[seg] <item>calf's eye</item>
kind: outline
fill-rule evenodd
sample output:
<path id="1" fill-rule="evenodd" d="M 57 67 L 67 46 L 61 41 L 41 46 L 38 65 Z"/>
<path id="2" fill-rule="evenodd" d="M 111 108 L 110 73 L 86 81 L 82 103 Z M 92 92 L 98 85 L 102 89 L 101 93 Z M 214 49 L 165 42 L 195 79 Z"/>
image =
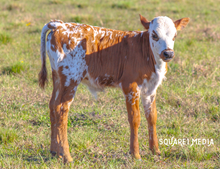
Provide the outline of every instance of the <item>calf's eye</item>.
<path id="1" fill-rule="evenodd" d="M 153 35 L 153 38 L 155 39 L 159 38 L 155 35 Z"/>
<path id="2" fill-rule="evenodd" d="M 159 39 L 159 38 L 155 31 L 154 30 L 152 36 L 153 40 L 158 41 Z"/>

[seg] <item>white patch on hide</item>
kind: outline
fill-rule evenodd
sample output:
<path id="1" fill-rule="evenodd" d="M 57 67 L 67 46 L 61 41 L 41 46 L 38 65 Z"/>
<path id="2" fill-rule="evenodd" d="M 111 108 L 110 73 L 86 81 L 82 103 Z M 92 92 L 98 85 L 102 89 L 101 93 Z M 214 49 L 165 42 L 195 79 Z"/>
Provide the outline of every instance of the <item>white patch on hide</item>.
<path id="1" fill-rule="evenodd" d="M 88 66 L 86 65 L 85 56 L 86 51 L 82 48 L 81 44 L 80 43 L 72 50 L 64 50 L 65 52 L 65 59 L 64 59 L 60 62 L 59 63 L 59 67 L 62 66 L 63 66 L 63 70 L 62 72 L 66 77 L 66 79 L 65 86 L 69 86 L 71 81 L 72 80 L 73 80 L 78 83 L 77 84 L 77 85 L 80 83 L 83 77 L 83 72 L 88 69 Z"/>
<path id="2" fill-rule="evenodd" d="M 52 47 L 51 40 L 53 32 L 51 31 L 48 35 L 46 44 L 47 52 L 48 56 L 50 60 L 51 69 L 54 70 L 56 70 L 57 72 L 58 68 L 58 60 L 62 60 L 60 59 L 64 57 L 64 53 L 60 53 L 58 50 L 54 51 L 50 48 L 55 46 L 53 45 Z"/>
<path id="3" fill-rule="evenodd" d="M 137 100 L 139 100 L 141 90 L 141 86 L 137 86 L 136 91 L 137 92 L 132 91 L 127 94 L 126 97 L 128 102 L 132 105 L 134 105 L 135 104 Z"/>
<path id="4" fill-rule="evenodd" d="M 155 73 L 153 72 L 150 79 L 149 80 L 145 79 L 144 80 L 142 86 L 143 86 L 142 89 L 141 93 L 144 95 L 149 96 L 153 95 L 155 94 L 157 89 L 162 82 L 165 77 L 166 71 L 165 63 L 166 65 L 165 61 L 164 63 L 162 63 L 161 67 L 158 67 L 157 63 L 155 66 Z"/>
<path id="5" fill-rule="evenodd" d="M 155 95 L 150 95 L 150 96 L 142 94 L 141 95 L 142 102 L 145 112 L 145 113 L 146 118 L 149 118 L 149 115 L 151 111 L 151 106 L 155 98 Z"/>

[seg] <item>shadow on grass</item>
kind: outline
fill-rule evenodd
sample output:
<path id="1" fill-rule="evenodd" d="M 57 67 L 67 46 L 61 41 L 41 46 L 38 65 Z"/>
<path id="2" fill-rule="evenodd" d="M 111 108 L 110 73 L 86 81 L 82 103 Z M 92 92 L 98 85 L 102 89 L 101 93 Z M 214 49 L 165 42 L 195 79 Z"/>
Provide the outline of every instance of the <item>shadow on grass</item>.
<path id="1" fill-rule="evenodd" d="M 73 114 L 73 115 L 69 117 L 68 121 L 68 125 L 69 127 L 72 126 L 70 127 L 81 126 L 85 126 L 98 125 L 96 124 L 100 123 L 100 119 L 99 115 L 98 115 L 94 112 L 87 113 L 86 111 L 86 113 L 82 113 L 78 114 L 80 113 Z"/>
<path id="2" fill-rule="evenodd" d="M 51 161 L 51 159 L 55 158 L 50 155 L 49 156 L 47 155 L 42 154 L 44 153 L 41 154 L 37 155 L 39 156 L 33 155 L 22 155 L 22 157 L 25 161 L 32 162 L 36 162 L 37 164 L 41 164 L 42 162 L 46 163 L 44 162 Z M 48 151 L 49 153 L 49 150 Z"/>
<path id="3" fill-rule="evenodd" d="M 22 160 L 30 162 L 34 162 L 36 164 L 40 164 L 44 163 L 48 161 L 52 161 L 51 160 L 56 158 L 54 157 L 50 154 L 49 153 L 50 153 L 48 149 L 48 152 L 46 150 L 38 154 L 37 155 L 33 153 L 34 154 L 30 155 L 22 154 Z M 1 154 L 0 152 L 0 158 L 13 158 L 11 159 L 15 158 L 17 159 L 19 155 L 13 154 L 6 154 L 8 153 Z"/>

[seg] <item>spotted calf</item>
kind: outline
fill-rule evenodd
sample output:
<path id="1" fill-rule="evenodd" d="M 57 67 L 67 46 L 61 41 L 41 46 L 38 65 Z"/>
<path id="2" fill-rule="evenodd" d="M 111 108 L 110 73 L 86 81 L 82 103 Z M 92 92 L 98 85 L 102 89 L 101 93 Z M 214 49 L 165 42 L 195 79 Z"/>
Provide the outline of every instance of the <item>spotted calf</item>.
<path id="1" fill-rule="evenodd" d="M 125 96 L 129 122 L 131 131 L 130 136 L 130 152 L 135 159 L 140 159 L 138 139 L 138 128 L 140 124 L 139 97 L 141 97 L 148 123 L 149 135 L 149 144 L 150 148 L 153 153 L 160 154 L 156 132 L 156 125 L 157 115 L 155 99 L 156 95 L 156 90 L 164 78 L 167 71 L 167 64 L 174 56 L 174 41 L 177 34 L 177 30 L 180 30 L 188 24 L 190 18 L 183 18 L 174 22 L 169 17 L 156 17 L 150 22 L 140 15 L 140 21 L 147 31 L 122 31 L 74 23 L 67 23 L 57 20 L 52 21 L 48 23 L 43 27 L 41 35 L 41 51 L 42 67 L 39 76 L 39 84 L 43 89 L 47 80 L 46 59 L 46 52 L 48 54 L 52 71 L 53 85 L 53 91 L 49 106 L 50 108 L 51 132 L 51 153 L 56 154 L 67 162 L 72 161 L 69 150 L 67 135 L 67 124 L 68 112 L 75 95 L 78 86 L 81 82 L 86 85 L 95 96 L 98 91 L 102 91 L 106 87 L 117 87 L 121 88 Z M 46 40 L 47 31 L 51 31 L 48 35 Z"/>

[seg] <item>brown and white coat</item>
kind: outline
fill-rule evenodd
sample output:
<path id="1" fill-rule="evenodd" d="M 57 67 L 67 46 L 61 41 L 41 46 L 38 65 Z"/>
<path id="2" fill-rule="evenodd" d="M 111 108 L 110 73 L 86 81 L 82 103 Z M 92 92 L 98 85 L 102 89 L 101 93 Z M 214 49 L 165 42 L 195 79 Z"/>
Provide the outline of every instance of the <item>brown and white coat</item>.
<path id="1" fill-rule="evenodd" d="M 67 137 L 67 121 L 69 108 L 74 98 L 77 87 L 81 82 L 88 86 L 89 90 L 96 96 L 96 91 L 101 91 L 106 87 L 118 87 L 122 89 L 125 97 L 131 133 L 130 138 L 130 151 L 133 157 L 140 159 L 138 139 L 138 128 L 140 124 L 139 97 L 141 96 L 148 124 L 149 134 L 149 146 L 153 153 L 160 154 L 156 132 L 156 125 L 157 115 L 155 99 L 156 94 L 156 90 L 164 78 L 167 70 L 166 62 L 170 61 L 174 56 L 173 48 L 174 44 L 174 40 L 177 31 L 186 26 L 189 21 L 188 17 L 173 22 L 169 17 L 158 17 L 149 22 L 145 18 L 140 15 L 141 24 L 148 30 L 144 31 L 121 31 L 75 23 L 67 23 L 57 20 L 49 22 L 43 27 L 41 37 L 41 50 L 42 68 L 39 74 L 39 84 L 43 89 L 47 80 L 46 59 L 46 50 L 49 57 L 52 71 L 53 85 L 53 91 L 49 106 L 50 108 L 51 132 L 51 152 L 63 158 L 65 162 L 73 161 L 70 155 Z M 48 31 L 51 32 L 48 34 L 45 48 L 45 39 Z"/>

